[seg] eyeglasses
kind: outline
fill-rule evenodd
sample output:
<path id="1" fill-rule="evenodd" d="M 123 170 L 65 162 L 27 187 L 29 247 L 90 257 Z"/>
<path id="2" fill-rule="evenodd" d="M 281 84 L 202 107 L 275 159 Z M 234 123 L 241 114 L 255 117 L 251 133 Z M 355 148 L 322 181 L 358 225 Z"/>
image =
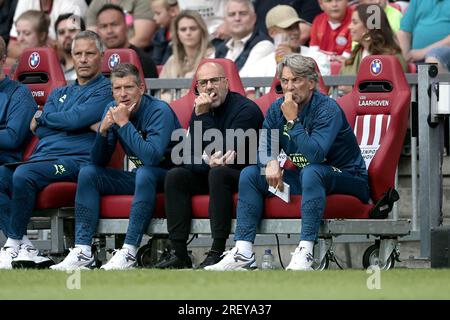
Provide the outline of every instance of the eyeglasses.
<path id="1" fill-rule="evenodd" d="M 212 77 L 214 78 L 204 79 L 200 79 L 196 81 L 197 86 L 200 88 L 204 88 L 207 86 L 208 82 L 211 82 L 211 85 L 216 86 L 219 84 L 222 79 L 225 79 L 225 77 Z"/>

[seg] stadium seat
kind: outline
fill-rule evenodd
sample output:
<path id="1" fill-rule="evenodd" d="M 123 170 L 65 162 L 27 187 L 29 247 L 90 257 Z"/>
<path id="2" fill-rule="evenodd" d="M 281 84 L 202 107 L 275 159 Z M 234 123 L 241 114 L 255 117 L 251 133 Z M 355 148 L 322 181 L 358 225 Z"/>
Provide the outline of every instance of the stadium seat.
<path id="1" fill-rule="evenodd" d="M 111 72 L 114 67 L 120 63 L 130 63 L 136 66 L 139 71 L 140 77 L 145 87 L 145 80 L 143 70 L 139 58 L 137 54 L 133 49 L 125 48 L 117 48 L 115 49 L 106 49 L 103 56 L 101 70 L 103 74 L 107 77 L 109 77 Z"/>
<path id="2" fill-rule="evenodd" d="M 265 115 L 270 106 L 274 101 L 282 96 L 282 90 L 280 81 L 277 75 L 275 75 L 270 88 L 269 92 L 254 100 L 256 104 L 257 103 L 264 115 Z M 328 94 L 329 88 L 325 85 L 322 76 L 316 63 L 316 70 L 319 76 L 318 81 L 318 90 L 324 94 Z"/>
<path id="3" fill-rule="evenodd" d="M 38 106 L 42 107 L 45 103 L 49 94 L 54 88 L 64 86 L 67 84 L 56 52 L 54 49 L 45 47 L 41 47 L 37 48 L 29 48 L 24 50 L 20 58 L 16 69 L 11 78 L 28 86 Z"/>
<path id="4" fill-rule="evenodd" d="M 158 65 L 156 66 L 157 70 L 158 76 L 160 75 L 164 66 L 165 65 Z"/>
<path id="5" fill-rule="evenodd" d="M 394 187 L 395 174 L 408 122 L 408 117 L 410 105 L 410 89 L 403 72 L 400 64 L 395 56 L 375 56 L 363 58 L 352 92 L 342 97 L 338 101 L 355 133 L 364 159 L 368 168 L 369 180 L 371 191 L 371 203 L 365 204 L 353 196 L 336 194 L 327 196 L 327 201 L 324 218 L 348 218 L 365 219 L 369 218 L 369 212 L 388 189 Z M 291 196 L 291 203 L 286 203 L 276 197 L 266 199 L 264 218 L 298 218 L 301 200 L 301 196 Z"/>
<path id="6" fill-rule="evenodd" d="M 43 107 L 49 95 L 54 88 L 66 85 L 66 81 L 55 50 L 51 48 L 30 48 L 24 50 L 19 60 L 19 62 L 13 76 L 14 79 L 28 86 L 36 102 L 41 109 Z M 76 184 L 63 182 L 51 184 L 45 188 L 38 194 L 36 202 L 36 209 L 43 209 L 56 208 L 73 205 L 76 188 Z M 38 143 L 38 140 L 34 135 L 25 150 L 23 158 L 26 160 L 30 157 Z"/>
<path id="7" fill-rule="evenodd" d="M 171 102 L 170 105 L 174 111 L 177 115 L 180 122 L 183 128 L 187 128 L 189 123 L 190 118 L 192 113 L 193 104 L 196 97 L 196 83 L 197 79 L 195 75 L 192 80 L 191 85 L 187 94 L 180 98 Z M 236 92 L 245 95 L 245 91 L 236 66 L 233 61 L 228 59 L 218 58 L 216 59 L 204 59 L 200 62 L 199 67 L 203 64 L 209 62 L 214 62 L 219 63 L 223 66 L 226 75 L 229 81 L 229 87 L 230 91 Z"/>
<path id="8" fill-rule="evenodd" d="M 417 65 L 414 63 L 408 63 L 407 66 L 408 67 L 407 72 L 410 73 L 417 73 Z"/>
<path id="9" fill-rule="evenodd" d="M 11 68 L 9 67 L 4 66 L 3 69 L 3 71 L 6 76 L 10 76 L 10 72 Z"/>

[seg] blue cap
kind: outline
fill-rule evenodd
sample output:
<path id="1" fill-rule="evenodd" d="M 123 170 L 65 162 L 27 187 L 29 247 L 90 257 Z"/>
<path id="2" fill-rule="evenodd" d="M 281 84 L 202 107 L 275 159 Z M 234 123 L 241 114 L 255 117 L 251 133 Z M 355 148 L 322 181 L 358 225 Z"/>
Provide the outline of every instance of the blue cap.
<path id="1" fill-rule="evenodd" d="M 271 254 L 271 249 L 265 249 L 265 254 Z"/>

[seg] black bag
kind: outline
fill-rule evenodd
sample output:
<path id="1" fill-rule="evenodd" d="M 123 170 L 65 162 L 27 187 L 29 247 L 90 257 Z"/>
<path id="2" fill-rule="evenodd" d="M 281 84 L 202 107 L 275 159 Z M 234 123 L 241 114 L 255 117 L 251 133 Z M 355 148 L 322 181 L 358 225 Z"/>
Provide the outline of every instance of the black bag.
<path id="1" fill-rule="evenodd" d="M 376 204 L 374 208 L 369 212 L 369 217 L 372 219 L 386 219 L 391 211 L 395 202 L 399 200 L 399 195 L 397 191 L 393 188 L 389 188 L 387 192 L 385 192 L 381 198 Z"/>

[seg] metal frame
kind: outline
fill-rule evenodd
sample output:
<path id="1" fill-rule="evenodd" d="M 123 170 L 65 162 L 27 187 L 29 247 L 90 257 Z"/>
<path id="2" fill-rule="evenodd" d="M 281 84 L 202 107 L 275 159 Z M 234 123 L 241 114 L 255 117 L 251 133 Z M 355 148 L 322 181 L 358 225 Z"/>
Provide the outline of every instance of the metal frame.
<path id="1" fill-rule="evenodd" d="M 428 70 L 429 65 L 419 66 L 419 74 L 406 74 L 408 83 L 412 85 L 412 100 L 415 100 L 415 85 L 418 84 L 419 105 L 420 157 L 420 186 L 419 199 L 417 199 L 417 175 L 416 138 L 412 139 L 412 198 L 413 202 L 412 222 L 408 219 L 398 219 L 396 214 L 390 215 L 395 219 L 377 220 L 336 219 L 324 220 L 319 233 L 319 259 L 323 259 L 331 247 L 333 238 L 344 235 L 367 236 L 371 235 L 380 238 L 380 260 L 385 261 L 396 248 L 398 237 L 408 237 L 412 231 L 417 232 L 418 219 L 417 202 L 420 202 L 420 223 L 421 253 L 423 257 L 429 257 L 430 245 L 429 230 L 438 223 L 441 212 L 438 210 L 440 187 L 436 179 L 440 173 L 440 166 L 439 157 L 435 157 L 439 139 L 439 133 L 428 125 L 427 120 L 430 110 L 430 98 L 425 94 L 431 81 L 436 82 L 437 80 L 449 81 L 450 76 L 441 75 L 430 81 Z M 30 224 L 31 228 L 52 228 L 52 238 L 47 245 L 52 253 L 63 253 L 68 241 L 64 235 L 64 220 L 69 217 L 73 217 L 73 208 L 62 208 L 36 212 L 33 216 L 50 217 L 50 223 L 45 224 L 33 218 Z M 301 229 L 301 219 L 263 219 L 258 229 L 258 234 L 299 234 Z M 147 87 L 153 90 L 171 88 L 179 96 L 181 89 L 189 87 L 191 83 L 191 79 L 146 79 Z M 125 234 L 128 226 L 128 219 L 100 219 L 98 229 L 99 235 Z M 147 230 L 147 234 L 167 234 L 167 220 L 153 218 Z M 191 229 L 192 234 L 210 234 L 209 219 L 193 219 Z M 348 85 L 354 83 L 356 76 L 322 77 L 328 86 Z M 257 88 L 270 87 L 273 78 L 242 78 L 244 85 Z M 232 220 L 232 231 L 235 230 L 236 220 Z M 434 120 L 440 122 L 439 118 Z"/>

